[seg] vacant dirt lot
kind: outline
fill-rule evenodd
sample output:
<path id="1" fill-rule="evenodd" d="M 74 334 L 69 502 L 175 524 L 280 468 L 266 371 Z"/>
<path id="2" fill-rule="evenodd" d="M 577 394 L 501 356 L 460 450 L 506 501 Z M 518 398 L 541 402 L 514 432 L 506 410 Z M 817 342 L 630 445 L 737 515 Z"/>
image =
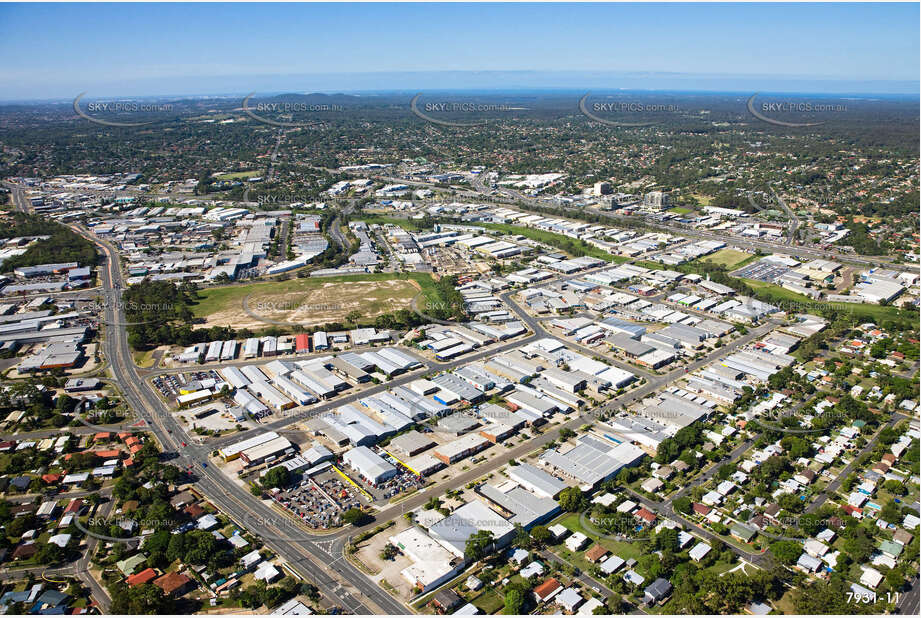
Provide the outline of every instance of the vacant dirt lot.
<path id="1" fill-rule="evenodd" d="M 205 326 L 224 326 L 260 328 L 270 325 L 301 325 L 310 326 L 333 322 L 344 322 L 347 314 L 357 310 L 363 320 L 400 309 L 410 308 L 412 298 L 420 292 L 420 285 L 411 280 L 353 281 L 327 281 L 316 279 L 306 279 L 293 282 L 284 282 L 286 286 L 240 286 L 236 293 L 223 295 L 208 307 Z"/>

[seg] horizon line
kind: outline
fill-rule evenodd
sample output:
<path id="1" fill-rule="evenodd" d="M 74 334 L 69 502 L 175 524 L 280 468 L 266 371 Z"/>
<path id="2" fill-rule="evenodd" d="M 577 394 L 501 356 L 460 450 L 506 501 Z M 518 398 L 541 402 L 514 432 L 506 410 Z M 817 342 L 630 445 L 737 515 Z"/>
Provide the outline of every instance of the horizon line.
<path id="1" fill-rule="evenodd" d="M 774 74 L 702 73 L 639 70 L 635 71 L 600 70 L 513 70 L 369 71 L 343 73 L 256 73 L 241 77 L 226 74 L 206 75 L 179 75 L 167 77 L 144 77 L 133 80 L 105 81 L 95 79 L 96 84 L 73 82 L 50 85 L 31 83 L 19 87 L 24 92 L 38 92 L 73 88 L 74 94 L 22 94 L 0 98 L 1 103 L 46 103 L 71 102 L 81 91 L 95 97 L 150 98 L 196 98 L 241 96 L 251 92 L 276 94 L 375 95 L 415 92 L 574 92 L 578 91 L 719 94 L 753 93 L 864 96 L 921 96 L 921 80 L 832 77 Z M 310 80 L 318 83 L 312 87 L 292 88 L 285 85 L 298 80 Z M 2 90 L 9 92 L 17 89 L 13 80 Z M 602 82 L 623 80 L 622 88 Z M 559 80 L 561 85 L 545 83 L 551 76 Z M 444 81 L 452 76 L 460 82 L 450 85 Z M 685 83 L 690 80 L 699 80 L 699 84 Z M 510 82 L 518 76 L 520 83 Z M 388 79 L 396 83 L 383 84 Z"/>
<path id="2" fill-rule="evenodd" d="M 579 95 L 589 93 L 600 96 L 621 93 L 654 95 L 660 94 L 730 96 L 773 95 L 812 96 L 827 98 L 897 98 L 921 100 L 921 92 L 873 91 L 849 91 L 831 92 L 778 89 L 764 89 L 754 92 L 750 89 L 733 88 L 724 90 L 709 89 L 653 88 L 633 88 L 605 89 L 591 86 L 577 87 L 522 86 L 517 88 L 483 87 L 449 88 L 433 87 L 345 90 L 339 89 L 302 91 L 283 89 L 169 93 L 155 94 L 102 94 L 94 95 L 88 91 L 84 93 L 89 100 L 102 97 L 127 100 L 138 99 L 158 99 L 189 100 L 242 98 L 252 93 L 259 97 L 294 96 L 350 96 L 357 97 L 410 96 L 417 93 L 430 94 L 490 94 L 494 95 L 535 94 L 568 94 Z M 81 93 L 77 93 L 73 97 L 67 96 L 36 98 L 0 98 L 0 105 L 33 104 L 53 105 L 58 104 L 71 104 Z"/>

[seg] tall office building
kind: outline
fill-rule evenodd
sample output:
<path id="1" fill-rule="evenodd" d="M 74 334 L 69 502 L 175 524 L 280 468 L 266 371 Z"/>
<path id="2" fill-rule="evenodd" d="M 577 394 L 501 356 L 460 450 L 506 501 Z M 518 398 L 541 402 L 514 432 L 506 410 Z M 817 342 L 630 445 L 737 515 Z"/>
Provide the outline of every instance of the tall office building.
<path id="1" fill-rule="evenodd" d="M 660 210 L 666 207 L 669 201 L 669 196 L 667 193 L 660 191 L 652 191 L 645 194 L 644 201 L 644 206 L 651 209 Z"/>

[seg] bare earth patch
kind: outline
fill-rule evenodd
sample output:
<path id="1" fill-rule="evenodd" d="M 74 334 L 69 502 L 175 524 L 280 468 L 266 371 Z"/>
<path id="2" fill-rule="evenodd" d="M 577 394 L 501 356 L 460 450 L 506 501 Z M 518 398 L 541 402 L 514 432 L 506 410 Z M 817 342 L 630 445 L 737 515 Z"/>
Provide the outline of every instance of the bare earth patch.
<path id="1" fill-rule="evenodd" d="M 311 290 L 264 294 L 258 292 L 208 316 L 203 327 L 222 326 L 257 329 L 273 325 L 294 325 L 313 326 L 333 322 L 344 322 L 346 314 L 358 310 L 363 320 L 401 309 L 409 309 L 413 298 L 420 292 L 420 286 L 413 280 L 386 280 L 379 281 L 329 282 Z"/>

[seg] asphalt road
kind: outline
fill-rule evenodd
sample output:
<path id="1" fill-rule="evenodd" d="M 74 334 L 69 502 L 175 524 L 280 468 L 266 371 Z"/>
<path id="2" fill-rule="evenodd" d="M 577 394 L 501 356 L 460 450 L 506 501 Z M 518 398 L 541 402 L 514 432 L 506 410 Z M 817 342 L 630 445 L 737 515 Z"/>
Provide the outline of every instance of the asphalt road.
<path id="1" fill-rule="evenodd" d="M 149 424 L 164 450 L 178 453 L 178 463 L 183 467 L 190 466 L 198 476 L 196 487 L 223 512 L 248 529 L 256 533 L 297 571 L 315 583 L 329 601 L 353 613 L 405 613 L 409 609 L 396 601 L 343 558 L 342 552 L 348 537 L 361 529 L 349 528 L 327 535 L 304 533 L 291 541 L 291 527 L 283 522 L 284 517 L 226 477 L 214 466 L 203 466 L 210 451 L 220 446 L 220 441 L 203 446 L 194 444 L 157 395 L 139 377 L 130 352 L 124 327 L 110 329 L 103 343 L 106 356 L 127 400 Z M 426 502 L 428 498 L 482 477 L 513 459 L 524 456 L 557 438 L 562 428 L 578 428 L 594 415 L 616 410 L 656 391 L 662 386 L 715 360 L 754 340 L 774 328 L 776 323 L 771 322 L 750 330 L 748 334 L 685 367 L 660 376 L 648 376 L 646 383 L 584 415 L 487 460 L 480 465 L 408 498 L 377 513 L 375 525 L 393 518 Z M 507 292 L 503 297 L 534 333 L 522 339 L 490 348 L 453 362 L 432 364 L 441 370 L 449 370 L 470 362 L 525 345 L 547 335 L 538 321 L 519 309 Z M 107 260 L 100 272 L 106 291 L 122 288 L 122 277 L 115 248 L 77 229 L 104 249 Z M 432 368 L 428 365 L 423 369 L 350 397 L 363 397 L 409 381 Z M 122 325 L 121 304 L 106 308 L 106 322 Z M 260 427 L 258 431 L 285 427 L 297 421 L 298 417 L 287 417 Z M 702 536 L 721 541 L 717 535 L 682 518 L 682 523 L 694 526 Z M 641 499 L 661 512 L 672 512 L 670 504 Z M 762 555 L 746 553 L 730 544 L 732 550 L 752 561 L 764 559 Z M 329 410 L 348 401 L 348 396 L 323 405 Z M 26 203 L 20 189 L 17 204 Z M 246 433 L 234 435 L 232 442 L 245 437 Z M 262 522 L 262 528 L 252 526 L 255 521 Z M 309 414 L 318 414 L 324 410 L 314 409 Z"/>
<path id="2" fill-rule="evenodd" d="M 796 215 L 788 206 L 784 200 L 777 194 L 775 189 L 771 187 L 772 192 L 778 203 L 788 216 L 791 222 L 788 230 L 786 244 L 789 245 L 793 245 L 796 235 L 797 230 L 800 225 L 800 221 Z"/>
<path id="3" fill-rule="evenodd" d="M 583 571 L 577 578 L 585 586 L 589 589 L 596 590 L 604 597 L 606 601 L 615 595 L 622 596 L 612 590 L 603 582 L 595 579 Z M 541 557 L 546 561 L 553 561 L 573 565 L 547 548 L 538 552 Z M 634 609 L 626 614 L 636 615 L 647 614 L 641 607 L 633 605 L 625 599 L 621 599 L 623 603 L 631 605 Z"/>
<path id="4" fill-rule="evenodd" d="M 152 369 L 139 369 L 139 373 L 147 377 L 184 373 L 191 371 L 205 371 L 213 369 L 217 370 L 223 368 L 233 366 L 242 366 L 262 363 L 268 361 L 268 357 L 258 358 L 240 359 L 229 361 L 195 364 L 167 368 L 163 367 Z M 283 359 L 294 361 L 326 357 L 330 355 L 329 351 L 304 354 L 294 354 L 286 355 Z M 365 351 L 373 351 L 381 346 L 352 346 L 348 351 L 359 353 Z M 437 362 L 432 362 L 409 350 L 405 352 L 424 364 L 435 366 Z"/>
<path id="5" fill-rule="evenodd" d="M 283 130 L 279 130 L 273 150 L 269 160 L 266 173 L 266 181 L 271 183 L 274 179 L 275 173 L 275 164 L 278 154 L 280 146 L 285 136 L 284 131 Z"/>
<path id="6" fill-rule="evenodd" d="M 87 536 L 85 544 L 80 547 L 82 554 L 80 558 L 71 564 L 53 568 L 49 568 L 41 566 L 31 567 L 12 567 L 0 569 L 0 581 L 16 581 L 28 576 L 37 577 L 54 582 L 59 580 L 55 578 L 66 577 L 76 578 L 89 588 L 92 597 L 96 602 L 103 614 L 108 613 L 111 605 L 111 599 L 107 591 L 89 572 L 91 558 L 99 541 L 96 537 Z M 108 517 L 114 503 L 111 499 L 97 507 L 96 516 L 104 519 Z"/>
<path id="7" fill-rule="evenodd" d="M 713 232 L 697 230 L 674 224 L 650 222 L 638 217 L 621 215 L 614 211 L 602 211 L 596 208 L 566 209 L 567 215 L 578 220 L 583 210 L 615 219 L 620 218 L 646 229 L 664 231 L 696 239 L 720 240 L 750 250 L 761 249 L 767 251 L 811 258 L 830 259 L 870 267 L 882 264 L 887 268 L 903 271 L 918 271 L 918 265 L 894 264 L 889 256 L 875 256 L 871 258 L 864 258 L 857 254 L 823 250 L 817 247 L 794 246 L 787 244 L 787 239 L 777 243 L 761 240 L 748 240 Z M 528 211 L 528 206 L 549 207 L 553 205 L 523 195 L 519 192 L 504 187 L 497 189 L 500 195 L 488 195 L 489 189 L 480 181 L 478 185 L 475 181 L 472 190 L 452 190 L 453 195 L 467 197 L 486 202 L 501 203 Z M 437 184 L 411 179 L 381 175 L 368 175 L 357 171 L 348 173 L 354 176 L 369 177 L 382 182 L 405 184 L 412 186 L 425 187 L 442 191 L 445 189 Z M 175 200 L 187 199 L 189 195 L 162 193 L 158 194 L 142 193 L 147 198 L 170 197 Z M 112 196 L 114 191 L 87 191 L 83 193 Z M 343 172 L 316 166 L 307 166 L 312 168 L 338 174 Z M 140 193 L 129 188 L 126 192 Z M 8 185 L 15 191 L 16 185 Z"/>
<path id="8" fill-rule="evenodd" d="M 503 466 L 513 459 L 521 459 L 551 441 L 559 439 L 560 431 L 564 428 L 575 430 L 605 412 L 611 412 L 653 393 L 666 383 L 686 374 L 682 369 L 647 381 L 644 385 L 635 388 L 591 411 L 587 411 L 567 422 L 532 438 L 521 444 L 492 457 L 465 471 L 461 471 L 447 480 L 429 487 L 391 506 L 385 508 L 376 514 L 376 522 L 359 529 L 347 529 L 334 534 L 333 536 L 351 535 L 359 531 L 372 528 L 380 523 L 399 516 L 424 504 L 432 496 L 440 496 L 447 491 L 484 477 Z M 706 364 L 762 336 L 772 328 L 773 324 L 766 324 L 760 328 L 750 331 L 749 334 L 721 348 L 688 366 L 688 371 L 692 372 Z"/>
<path id="9" fill-rule="evenodd" d="M 128 344 L 125 327 L 109 328 L 103 343 L 105 355 L 110 361 L 110 366 L 126 400 L 149 425 L 164 451 L 178 453 L 177 464 L 184 468 L 191 467 L 197 477 L 196 488 L 222 511 L 243 527 L 261 536 L 266 545 L 287 561 L 294 570 L 315 584 L 323 595 L 333 604 L 353 614 L 389 613 L 400 615 L 408 610 L 366 577 L 339 554 L 334 556 L 333 548 L 305 539 L 292 542 L 290 529 L 281 515 L 222 474 L 216 467 L 207 465 L 209 447 L 196 446 L 186 435 L 181 425 L 137 373 Z M 113 294 L 120 294 L 123 284 L 116 250 L 106 242 L 92 236 L 75 226 L 74 230 L 92 240 L 103 249 L 106 259 L 99 271 L 106 290 Z M 107 324 L 125 324 L 121 302 L 109 304 L 104 311 Z"/>
<path id="10" fill-rule="evenodd" d="M 907 271 L 918 270 L 917 266 L 891 263 L 891 259 L 885 256 L 881 256 L 870 259 L 863 258 L 856 254 L 829 251 L 819 248 L 790 246 L 785 241 L 776 243 L 762 240 L 748 240 L 715 232 L 703 231 L 667 223 L 653 223 L 638 217 L 621 215 L 614 211 L 602 211 L 596 208 L 564 208 L 568 216 L 580 221 L 580 211 L 586 211 L 615 219 L 620 218 L 647 229 L 664 231 L 696 239 L 718 240 L 751 250 L 760 249 L 772 252 L 812 258 L 830 259 L 867 266 L 885 264 L 886 268 Z M 529 206 L 547 208 L 555 205 L 528 197 L 517 191 L 504 187 L 496 188 L 500 195 L 488 195 L 489 190 L 482 181 L 473 183 L 474 191 L 454 191 L 455 195 L 473 198 L 489 202 L 503 202 L 508 205 L 527 211 Z M 371 175 L 373 179 L 384 182 L 397 183 L 443 190 L 443 188 L 431 183 L 406 178 L 378 175 Z M 355 172 L 351 175 L 361 176 L 361 172 Z"/>
<path id="11" fill-rule="evenodd" d="M 710 541 L 717 547 L 724 545 L 742 559 L 763 568 L 770 566 L 771 557 L 767 551 L 759 553 L 745 551 L 708 529 L 703 527 L 674 510 L 670 501 L 661 502 L 652 500 L 636 492 L 629 490 L 634 500 L 642 504 L 659 515 L 682 525 L 693 528 L 698 535 Z"/>
<path id="12" fill-rule="evenodd" d="M 858 453 L 854 455 L 851 461 L 826 487 L 823 492 L 819 494 L 807 508 L 806 513 L 814 513 L 830 496 L 834 496 L 841 485 L 854 469 L 862 456 L 874 449 L 882 428 L 891 427 L 903 418 L 908 418 L 897 413 L 885 424 L 879 429 L 876 433 Z"/>
<path id="13" fill-rule="evenodd" d="M 690 238 L 698 238 L 723 241 L 733 245 L 751 249 L 762 249 L 773 252 L 813 258 L 829 259 L 869 266 L 885 264 L 887 268 L 910 271 L 916 271 L 919 267 L 912 265 L 892 264 L 890 258 L 883 256 L 867 259 L 855 254 L 824 250 L 819 248 L 803 247 L 795 247 L 783 242 L 777 243 L 761 240 L 748 240 L 715 232 L 703 231 L 663 222 L 652 223 L 638 217 L 621 215 L 614 211 L 602 211 L 596 208 L 564 208 L 568 215 L 575 219 L 580 219 L 580 211 L 587 211 L 610 218 L 627 220 L 644 228 L 665 231 Z M 523 195 L 519 192 L 506 188 L 498 188 L 500 192 L 513 199 L 522 210 L 527 210 L 528 205 L 544 208 L 551 207 L 552 205 Z M 409 180 L 400 180 L 404 183 L 411 184 Z"/>
<path id="14" fill-rule="evenodd" d="M 919 579 L 916 575 L 912 580 L 908 581 L 908 589 L 900 593 L 899 600 L 895 607 L 899 614 L 908 615 L 913 615 L 918 616 L 921 609 L 921 600 L 919 600 L 919 589 L 921 589 L 919 585 Z"/>

